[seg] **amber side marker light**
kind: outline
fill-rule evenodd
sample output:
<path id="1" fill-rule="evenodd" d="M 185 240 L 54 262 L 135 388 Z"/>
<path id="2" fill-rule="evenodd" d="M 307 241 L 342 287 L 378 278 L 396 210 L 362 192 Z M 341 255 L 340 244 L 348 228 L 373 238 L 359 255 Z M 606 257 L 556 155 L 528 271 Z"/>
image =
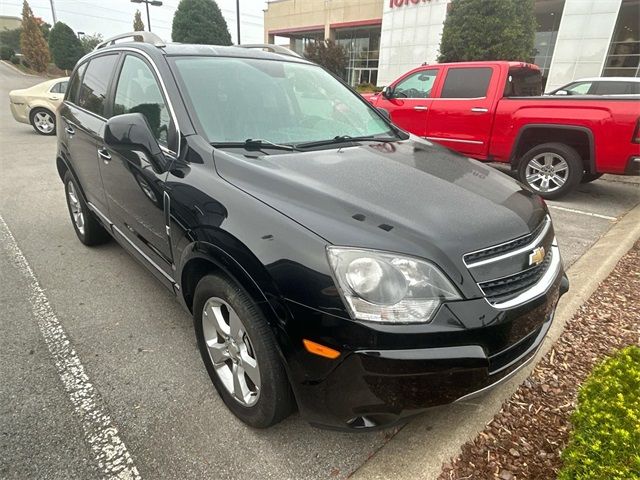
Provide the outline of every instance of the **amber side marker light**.
<path id="1" fill-rule="evenodd" d="M 340 356 L 340 352 L 336 350 L 326 346 L 317 343 L 307 339 L 303 339 L 303 343 L 307 351 L 313 354 L 327 358 L 331 359 L 335 359 Z"/>

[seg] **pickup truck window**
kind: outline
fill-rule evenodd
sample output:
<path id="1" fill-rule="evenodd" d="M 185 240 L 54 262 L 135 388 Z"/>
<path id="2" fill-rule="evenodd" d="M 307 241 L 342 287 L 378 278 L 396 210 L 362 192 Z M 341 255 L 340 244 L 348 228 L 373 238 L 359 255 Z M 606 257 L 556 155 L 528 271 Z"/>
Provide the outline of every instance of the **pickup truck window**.
<path id="1" fill-rule="evenodd" d="M 394 96 L 401 98 L 427 98 L 429 97 L 437 75 L 438 70 L 436 69 L 417 72 L 404 79 L 397 84 L 394 90 Z"/>
<path id="2" fill-rule="evenodd" d="M 485 97 L 487 92 L 493 71 L 491 67 L 464 67 L 462 68 L 450 68 L 447 73 L 442 91 L 440 97 L 443 98 L 478 98 Z"/>

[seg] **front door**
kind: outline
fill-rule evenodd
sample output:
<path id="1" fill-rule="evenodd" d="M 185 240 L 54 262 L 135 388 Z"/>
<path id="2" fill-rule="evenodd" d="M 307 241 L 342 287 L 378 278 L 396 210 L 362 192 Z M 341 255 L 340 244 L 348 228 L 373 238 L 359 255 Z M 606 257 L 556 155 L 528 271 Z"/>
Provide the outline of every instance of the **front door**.
<path id="1" fill-rule="evenodd" d="M 426 136 L 429 111 L 432 102 L 431 93 L 437 78 L 438 69 L 427 69 L 411 73 L 400 80 L 390 88 L 390 99 L 380 95 L 374 106 L 386 109 L 389 113 L 393 123 L 404 130 L 422 137 Z"/>
<path id="2" fill-rule="evenodd" d="M 493 120 L 494 99 L 497 97 L 496 82 L 491 86 L 492 75 L 497 74 L 497 68 L 490 67 L 447 67 L 440 92 L 432 101 L 426 137 L 464 154 L 483 159 L 487 155 Z"/>
<path id="3" fill-rule="evenodd" d="M 166 202 L 164 185 L 167 173 L 157 171 L 150 159 L 144 152 L 131 150 L 125 153 L 119 153 L 103 144 L 100 166 L 109 208 L 109 216 L 121 234 L 166 273 L 170 274 L 172 267 L 172 255 L 165 213 Z M 174 128 L 166 101 L 163 96 L 158 81 L 147 61 L 135 54 L 126 54 L 123 60 L 113 95 L 112 116 L 137 112 L 143 114 L 163 151 L 169 159 L 173 158 L 169 139 L 174 137 Z"/>

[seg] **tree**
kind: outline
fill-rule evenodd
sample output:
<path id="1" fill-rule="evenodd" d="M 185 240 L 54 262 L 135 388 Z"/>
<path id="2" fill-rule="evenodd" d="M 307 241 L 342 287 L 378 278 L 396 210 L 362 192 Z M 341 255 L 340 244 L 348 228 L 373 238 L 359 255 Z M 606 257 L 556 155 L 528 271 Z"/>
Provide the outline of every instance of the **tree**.
<path id="1" fill-rule="evenodd" d="M 343 46 L 330 39 L 318 42 L 312 42 L 308 44 L 305 50 L 305 57 L 310 60 L 324 67 L 335 74 L 343 77 L 348 63 L 348 56 Z"/>
<path id="2" fill-rule="evenodd" d="M 136 10 L 134 17 L 133 27 L 134 31 L 143 31 L 145 30 L 145 26 L 142 20 L 141 14 L 140 10 Z"/>
<path id="3" fill-rule="evenodd" d="M 532 61 L 536 26 L 534 7 L 534 0 L 456 0 L 450 3 L 450 10 L 445 21 L 440 48 L 439 62 L 451 62 L 485 60 L 495 60 Z"/>
<path id="4" fill-rule="evenodd" d="M 20 38 L 22 29 L 19 27 L 14 29 L 3 29 L 0 33 L 0 45 L 9 47 L 16 51 L 20 51 Z"/>
<path id="5" fill-rule="evenodd" d="M 21 51 L 27 64 L 33 69 L 38 72 L 45 72 L 50 60 L 50 55 L 48 47 L 42 31 L 39 24 L 26 0 L 23 3 L 22 22 L 22 30 L 20 38 L 21 46 Z"/>
<path id="6" fill-rule="evenodd" d="M 69 26 L 62 22 L 57 22 L 52 29 L 49 35 L 49 49 L 55 65 L 64 70 L 71 70 L 77 62 L 85 53 L 82 44 L 73 31 Z"/>
<path id="7" fill-rule="evenodd" d="M 174 15 L 172 29 L 172 38 L 174 42 L 219 45 L 231 45 L 231 37 L 225 20 L 216 2 L 212 0 L 181 0 Z"/>
<path id="8" fill-rule="evenodd" d="M 96 46 L 103 41 L 103 36 L 99 33 L 96 33 L 88 35 L 87 34 L 83 35 L 80 41 L 84 50 L 85 54 L 90 52 L 95 49 Z"/>

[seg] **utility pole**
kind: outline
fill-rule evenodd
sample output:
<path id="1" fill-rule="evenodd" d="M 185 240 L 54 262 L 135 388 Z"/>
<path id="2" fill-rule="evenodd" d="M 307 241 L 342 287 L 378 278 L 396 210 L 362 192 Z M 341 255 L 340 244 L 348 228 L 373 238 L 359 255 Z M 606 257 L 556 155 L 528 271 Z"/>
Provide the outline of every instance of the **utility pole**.
<path id="1" fill-rule="evenodd" d="M 55 9 L 54 0 L 50 0 L 51 9 L 52 13 L 53 23 L 54 27 L 57 22 L 57 18 Z"/>
<path id="2" fill-rule="evenodd" d="M 150 18 L 149 5 L 156 6 L 162 6 L 163 2 L 159 0 L 131 0 L 132 3 L 145 3 L 146 5 L 147 23 L 147 27 L 148 31 L 151 31 L 151 25 Z"/>
<path id="3" fill-rule="evenodd" d="M 236 6 L 237 26 L 237 42 L 239 46 L 241 44 L 240 35 L 240 7 L 239 0 L 236 0 Z"/>

